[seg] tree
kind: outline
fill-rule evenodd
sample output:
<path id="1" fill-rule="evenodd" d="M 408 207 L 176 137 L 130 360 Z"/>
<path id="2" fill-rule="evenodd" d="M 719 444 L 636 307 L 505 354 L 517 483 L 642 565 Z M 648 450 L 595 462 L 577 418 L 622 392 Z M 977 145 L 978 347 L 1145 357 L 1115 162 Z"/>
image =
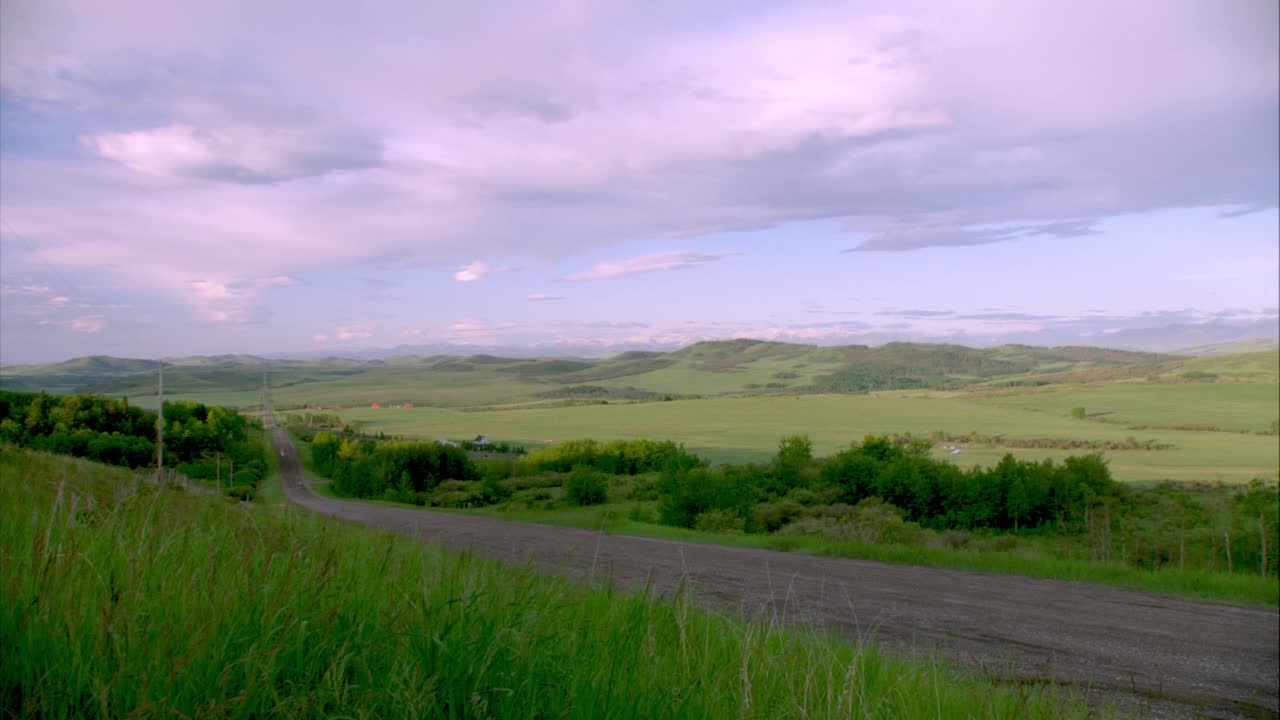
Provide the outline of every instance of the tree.
<path id="1" fill-rule="evenodd" d="M 788 489 L 802 485 L 801 472 L 812 460 L 812 442 L 807 435 L 801 434 L 783 437 L 780 441 L 778 451 L 775 461 L 775 476 L 784 489 Z"/>
<path id="2" fill-rule="evenodd" d="M 572 470 L 564 486 L 565 496 L 571 504 L 579 506 L 586 506 L 602 504 L 607 500 L 607 482 L 603 474 L 593 471 L 588 467 L 580 465 Z"/>

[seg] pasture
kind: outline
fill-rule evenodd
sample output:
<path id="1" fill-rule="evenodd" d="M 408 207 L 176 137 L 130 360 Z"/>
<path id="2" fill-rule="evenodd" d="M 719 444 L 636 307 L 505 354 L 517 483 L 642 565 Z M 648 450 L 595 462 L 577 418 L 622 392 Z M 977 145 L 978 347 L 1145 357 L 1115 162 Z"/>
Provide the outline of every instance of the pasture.
<path id="1" fill-rule="evenodd" d="M 1216 428 L 1227 431 L 1263 431 L 1280 416 L 1280 383 L 1114 383 L 1105 385 L 1024 390 L 974 395 L 973 404 L 1054 416 L 1068 416 L 1073 407 L 1084 407 L 1088 419 L 1102 422 L 1158 428 Z"/>
<path id="2" fill-rule="evenodd" d="M 1132 482 L 1165 480 L 1243 482 L 1258 476 L 1274 478 L 1280 467 L 1280 442 L 1272 429 L 1280 415 L 1280 354 L 1270 351 L 1188 358 L 1091 348 L 1038 348 L 1015 346 L 982 349 L 901 343 L 877 347 L 822 347 L 750 341 L 703 342 L 672 353 L 627 352 L 609 359 L 505 358 L 484 355 L 271 361 L 247 356 L 174 359 L 165 371 L 165 397 L 256 410 L 263 373 L 268 373 L 271 401 L 278 411 L 307 407 L 361 423 L 364 430 L 424 439 L 480 436 L 534 445 L 582 437 L 601 439 L 673 439 L 716 463 L 763 460 L 772 456 L 780 436 L 809 434 L 819 455 L 827 455 L 869 434 L 897 433 L 1001 436 L 1022 445 L 1041 440 L 1128 444 L 1152 442 L 1173 447 L 1160 450 L 1111 450 L 1106 453 L 1116 477 Z M 155 408 L 155 362 L 99 357 L 46 366 L 5 369 L 4 383 L 26 388 L 73 389 L 119 396 L 145 408 Z M 991 464 L 1009 450 L 1021 458 L 1060 458 L 1088 450 L 1007 447 L 997 444 L 960 443 L 961 452 L 937 451 L 960 465 Z M 636 397 L 677 397 L 669 402 L 632 402 Z M 848 393 L 867 386 L 916 388 Z M 1085 408 L 1085 419 L 1071 418 L 1072 408 Z"/>
<path id="3" fill-rule="evenodd" d="M 828 455 L 869 434 L 910 433 L 926 436 L 937 429 L 954 434 L 978 433 L 1020 439 L 1047 438 L 1123 442 L 1130 437 L 1174 445 L 1174 449 L 1107 451 L 1114 476 L 1124 481 L 1190 480 L 1244 482 L 1255 477 L 1274 477 L 1280 464 L 1280 442 L 1275 435 L 1169 430 L 1132 431 L 1123 425 L 1070 418 L 1068 408 L 1059 413 L 1038 409 L 1036 392 L 989 397 L 977 394 L 783 395 L 466 412 L 448 408 L 353 408 L 339 411 L 344 420 L 359 420 L 365 431 L 425 439 L 484 436 L 528 444 L 543 444 L 588 436 L 599 440 L 652 438 L 675 440 L 714 462 L 763 461 L 775 454 L 779 437 L 799 433 L 809 434 L 817 455 Z M 1259 418 L 1266 401 L 1265 386 L 1246 386 L 1243 394 L 1233 386 L 1152 385 L 1151 391 L 1172 390 L 1169 395 L 1139 392 L 1137 398 L 1165 398 L 1164 417 L 1183 417 L 1189 426 L 1203 411 L 1218 419 L 1230 414 L 1220 406 L 1245 405 Z M 1062 458 L 1082 451 L 973 446 L 947 457 L 962 465 L 995 463 L 1006 451 L 1023 458 Z M 1129 389 L 1119 385 L 1085 389 L 1098 407 L 1114 392 L 1117 403 L 1134 401 Z M 1188 388 L 1225 388 L 1220 394 L 1181 392 Z M 1069 395 L 1056 400 L 1069 403 Z"/>

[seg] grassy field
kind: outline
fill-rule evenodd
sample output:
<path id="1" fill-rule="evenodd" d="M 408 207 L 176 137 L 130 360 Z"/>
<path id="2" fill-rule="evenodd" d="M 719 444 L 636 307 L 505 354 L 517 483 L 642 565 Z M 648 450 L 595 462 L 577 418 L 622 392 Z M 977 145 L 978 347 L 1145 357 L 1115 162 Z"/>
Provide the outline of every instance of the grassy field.
<path id="1" fill-rule="evenodd" d="M 993 683 L 930 662 L 888 659 L 873 648 L 770 622 L 750 623 L 700 611 L 688 591 L 669 599 L 584 587 L 517 568 L 423 546 L 412 540 L 329 521 L 285 505 L 258 506 L 136 482 L 124 471 L 0 447 L 0 594 L 0 703 L 6 717 L 411 717 L 932 718 L 945 717 L 1023 718 L 1084 717 L 1088 711 L 1049 686 Z"/>
<path id="2" fill-rule="evenodd" d="M 1023 390 L 979 395 L 972 398 L 975 404 L 1067 417 L 1073 407 L 1084 407 L 1089 419 L 1122 424 L 1165 428 L 1192 427 L 1218 428 L 1229 431 L 1250 431 L 1263 430 L 1280 417 L 1280 383 L 1193 383 L 1179 384 L 1151 383 L 1115 383 L 1096 386 Z"/>
<path id="3" fill-rule="evenodd" d="M 1155 441 L 1174 449 L 1109 451 L 1113 473 L 1123 481 L 1184 480 L 1239 482 L 1280 472 L 1280 443 L 1275 435 L 1238 434 L 1267 430 L 1280 416 L 1280 354 L 1270 351 L 1185 358 L 1086 348 L 1036 348 L 1016 346 L 983 349 L 897 343 L 879 347 L 821 347 L 742 341 L 701 343 L 672 353 L 626 353 L 606 360 L 518 359 L 478 355 L 465 357 L 403 357 L 372 361 L 334 359 L 272 362 L 244 357 L 186 358 L 166 369 L 166 396 L 250 409 L 256 406 L 263 370 L 269 370 L 272 400 L 277 409 L 305 406 L 331 408 L 370 431 L 417 438 L 469 438 L 483 433 L 495 439 L 537 444 L 579 438 L 672 438 L 714 462 L 760 461 L 771 456 L 781 435 L 808 433 L 818 454 L 828 454 L 867 434 L 944 431 L 957 436 L 972 432 L 1021 440 Z M 86 358 L 50 366 L 5 369 L 5 383 L 69 383 L 79 376 L 100 392 L 126 394 L 141 407 L 154 407 L 155 379 L 151 361 Z M 771 383 L 803 388 L 832 372 L 861 368 L 881 379 L 906 377 L 951 388 L 972 380 L 966 391 L 919 390 L 860 394 L 757 394 Z M 705 399 L 633 404 L 614 398 L 607 404 L 565 391 L 583 384 L 614 390 L 631 387 L 658 394 L 701 395 Z M 963 465 L 990 464 L 1009 451 L 1022 458 L 1062 458 L 1079 450 L 1039 450 L 974 444 L 947 458 Z M 990 383 L 1027 380 L 1031 386 L 1003 390 Z M 1075 407 L 1085 408 L 1086 421 L 1069 417 Z"/>
<path id="4" fill-rule="evenodd" d="M 237 408 L 249 412 L 256 412 L 260 404 L 261 393 L 257 391 L 231 391 L 195 392 L 180 392 L 170 393 L 166 391 L 165 402 L 172 402 L 176 400 L 184 400 L 196 402 L 211 406 L 221 406 Z M 129 396 L 130 403 L 144 409 L 154 411 L 158 404 L 158 396 L 154 395 Z"/>
<path id="5" fill-rule="evenodd" d="M 1280 441 L 1274 436 L 1232 433 L 1155 430 L 1134 432 L 1123 425 L 1071 419 L 1068 406 L 1060 413 L 1041 410 L 1033 400 L 1039 393 L 1020 392 L 992 397 L 969 393 L 768 396 L 462 413 L 448 408 L 361 408 L 341 411 L 344 420 L 358 420 L 367 431 L 421 438 L 468 438 L 482 433 L 496 439 L 539 444 L 583 437 L 601 439 L 673 439 L 716 463 L 762 460 L 772 456 L 782 435 L 805 433 L 812 438 L 816 455 L 829 454 L 868 434 L 912 432 L 927 435 L 936 429 L 958 434 L 972 432 L 1016 438 L 1057 438 L 1122 441 L 1131 436 L 1175 445 L 1173 450 L 1108 452 L 1115 477 L 1125 481 L 1173 480 L 1246 481 L 1256 476 L 1273 477 L 1280 465 Z M 1062 458 L 1081 451 L 973 447 L 949 458 L 963 465 L 992 463 L 1008 451 L 1025 458 Z M 1184 417 L 1196 417 L 1197 407 L 1219 413 L 1213 406 L 1222 397 L 1182 392 L 1208 386 L 1156 385 L 1155 390 L 1169 390 Z M 1127 388 L 1106 385 L 1093 394 L 1097 406 L 1111 393 L 1128 400 L 1134 397 Z M 1266 398 L 1246 403 L 1260 418 Z M 1068 396 L 1057 399 L 1070 405 Z"/>

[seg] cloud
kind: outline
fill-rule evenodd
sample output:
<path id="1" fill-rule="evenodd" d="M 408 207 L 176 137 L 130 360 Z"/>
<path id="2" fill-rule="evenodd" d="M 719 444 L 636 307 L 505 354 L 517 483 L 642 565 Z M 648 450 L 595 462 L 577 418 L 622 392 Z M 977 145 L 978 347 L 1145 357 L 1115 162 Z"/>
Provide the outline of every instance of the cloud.
<path id="1" fill-rule="evenodd" d="M 195 278 L 165 277 L 161 282 L 182 281 L 184 298 L 194 311 L 199 319 L 207 323 L 234 325 L 260 321 L 263 310 L 258 301 L 262 290 L 297 285 L 298 281 L 288 276 L 277 275 L 266 277 L 233 280 L 206 278 Z"/>
<path id="2" fill-rule="evenodd" d="M 1073 238 L 1099 233 L 1092 220 L 1067 220 L 1041 224 L 993 228 L 970 228 L 954 226 L 904 227 L 875 234 L 858 246 L 844 252 L 887 250 L 903 251 L 936 246 L 968 246 L 1010 241 L 1034 237 Z"/>
<path id="3" fill-rule="evenodd" d="M 457 271 L 454 275 L 454 279 L 459 282 L 472 282 L 493 273 L 510 272 L 519 268 L 515 265 L 506 265 L 494 266 L 482 261 L 475 261 L 464 266 Z"/>
<path id="4" fill-rule="evenodd" d="M 454 342 L 467 343 L 473 343 L 477 341 L 502 341 L 513 332 L 517 332 L 523 329 L 520 325 L 513 323 L 496 323 L 475 319 L 461 319 L 450 324 L 446 327 L 445 338 Z"/>
<path id="5" fill-rule="evenodd" d="M 344 340 L 361 339 L 370 337 L 374 334 L 374 330 L 370 326 L 364 325 L 350 325 L 337 327 L 332 336 L 339 340 Z"/>
<path id="6" fill-rule="evenodd" d="M 300 281 L 286 275 L 277 275 L 269 277 L 259 278 L 252 281 L 253 286 L 259 288 L 284 287 L 300 284 Z"/>
<path id="7" fill-rule="evenodd" d="M 47 294 L 52 292 L 51 288 L 45 285 L 37 284 L 0 284 L 0 294 L 4 295 L 25 296 L 35 296 Z"/>
<path id="8" fill-rule="evenodd" d="M 616 261 L 608 261 L 597 264 L 588 271 L 564 276 L 561 280 L 574 281 L 609 279 L 642 273 L 692 268 L 718 261 L 733 255 L 735 253 L 705 253 L 685 251 L 674 251 L 634 257 Z"/>
<path id="9" fill-rule="evenodd" d="M 137 131 L 101 133 L 86 137 L 84 141 L 102 156 L 138 171 L 155 175 L 185 177 L 248 185 L 280 182 L 324 175 L 332 172 L 373 168 L 380 163 L 381 148 L 378 143 L 355 132 L 321 132 L 310 130 L 238 126 L 215 128 L 198 128 L 185 125 L 170 125 Z"/>
<path id="10" fill-rule="evenodd" d="M 53 326 L 59 326 L 74 332 L 91 334 L 98 333 L 106 327 L 106 320 L 101 315 L 89 315 L 57 320 L 48 320 L 40 321 L 38 325 Z"/>
<path id="11" fill-rule="evenodd" d="M 964 314 L 956 315 L 956 319 L 961 320 L 1002 321 L 1020 321 L 1043 322 L 1065 319 L 1061 316 L 1055 315 L 1045 315 L 1016 312 L 984 312 L 982 313 Z"/>
<path id="12" fill-rule="evenodd" d="M 533 302 L 539 302 L 556 301 L 565 299 L 563 296 L 559 295 L 543 293 L 534 293 L 526 295 L 526 300 Z"/>
<path id="13" fill-rule="evenodd" d="M 5 280 L 15 286 L 44 282 L 87 304 L 110 302 L 100 295 L 147 287 L 203 323 L 241 326 L 267 317 L 266 296 L 286 288 L 257 279 L 432 267 L 449 269 L 470 283 L 487 273 L 467 268 L 479 258 L 526 258 L 561 263 L 623 246 L 636 256 L 655 251 L 639 243 L 822 220 L 845 229 L 862 252 L 1001 243 L 1069 244 L 1109 218 L 1170 208 L 1209 208 L 1227 215 L 1277 207 L 1280 104 L 1275 2 L 1228 8 L 1192 0 L 1151 3 L 905 3 L 677 4 L 569 3 L 506 6 L 498 22 L 490 7 L 392 1 L 376 14 L 333 3 L 297 8 L 247 1 L 153 4 L 143 12 L 122 12 L 111 4 L 50 0 L 5 8 L 0 30 L 0 103 L 7 134 L 0 152 Z M 572 278 L 623 277 L 634 258 L 573 273 Z M 807 235 L 785 235 L 795 258 L 812 253 Z M 91 288 L 61 279 L 90 273 L 101 281 Z M 1221 221 L 1239 228 L 1263 217 Z"/>
<path id="14" fill-rule="evenodd" d="M 877 316 L 909 318 L 937 318 L 955 315 L 955 311 L 945 310 L 907 309 L 888 309 L 873 313 Z"/>
<path id="15" fill-rule="evenodd" d="M 716 23 L 692 22 L 684 10 L 608 5 L 507 9 L 501 24 L 483 9 L 396 4 L 379 14 L 357 14 L 338 6 L 309 8 L 305 15 L 234 0 L 209 7 L 153 7 L 142 15 L 54 0 L 6 16 L 2 32 L 6 121 L 19 134 L 60 148 L 81 138 L 95 157 L 5 151 L 5 216 L 42 215 L 35 236 L 45 262 L 64 263 L 88 226 L 118 266 L 153 258 L 170 270 L 236 277 L 279 274 L 303 261 L 310 270 L 412 264 L 458 265 L 479 254 L 563 257 L 622 241 L 764 227 L 797 220 L 838 217 L 869 239 L 861 249 L 903 249 L 1028 239 L 1068 240 L 1098 218 L 1168 207 L 1276 207 L 1277 64 L 1272 3 L 1234 12 L 1193 2 L 995 6 L 999 12 L 895 3 L 795 7 L 717 6 L 690 12 Z M 1019 233 L 982 229 L 1060 219 L 1078 224 Z M 219 248 L 219 253 L 164 250 L 179 236 L 189 248 Z"/>

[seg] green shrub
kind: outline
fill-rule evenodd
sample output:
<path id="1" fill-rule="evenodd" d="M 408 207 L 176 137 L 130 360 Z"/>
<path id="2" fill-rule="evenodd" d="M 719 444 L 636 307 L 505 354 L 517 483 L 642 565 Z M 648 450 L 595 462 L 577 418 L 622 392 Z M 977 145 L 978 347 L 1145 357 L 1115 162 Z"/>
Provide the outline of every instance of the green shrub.
<path id="1" fill-rule="evenodd" d="M 745 522 L 743 518 L 736 513 L 728 510 L 718 509 L 713 509 L 698 515 L 695 524 L 695 529 L 703 532 L 722 533 L 740 533 L 744 531 Z"/>
<path id="2" fill-rule="evenodd" d="M 241 501 L 248 502 L 253 500 L 256 495 L 256 490 L 253 486 L 247 485 L 232 485 L 226 489 L 226 495 Z"/>
<path id="3" fill-rule="evenodd" d="M 656 478 L 637 478 L 633 483 L 625 496 L 627 500 L 640 501 L 653 501 L 657 500 L 659 496 L 658 483 Z"/>
<path id="4" fill-rule="evenodd" d="M 517 492 L 529 489 L 559 487 L 564 484 L 565 476 L 560 473 L 548 472 L 535 475 L 519 477 L 508 480 L 508 485 Z"/>
<path id="5" fill-rule="evenodd" d="M 758 505 L 754 510 L 754 525 L 764 532 L 774 532 L 791 523 L 802 516 L 805 510 L 803 506 L 793 500 L 783 500 L 778 502 Z"/>
<path id="6" fill-rule="evenodd" d="M 722 471 L 704 468 L 696 468 L 665 472 L 659 480 L 659 489 L 661 496 L 659 503 L 659 515 L 663 524 L 689 528 L 694 528 L 698 516 L 707 511 L 715 509 L 731 511 L 745 520 L 752 518 L 752 489 L 742 478 Z"/>
<path id="7" fill-rule="evenodd" d="M 658 520 L 657 516 L 652 510 L 642 504 L 637 504 L 632 506 L 628 513 L 628 519 L 639 523 L 656 524 Z"/>
<path id="8" fill-rule="evenodd" d="M 582 506 L 596 505 L 605 503 L 607 499 L 607 481 L 604 475 L 593 471 L 583 466 L 578 466 L 573 469 L 564 485 L 566 499 L 573 505 Z"/>

